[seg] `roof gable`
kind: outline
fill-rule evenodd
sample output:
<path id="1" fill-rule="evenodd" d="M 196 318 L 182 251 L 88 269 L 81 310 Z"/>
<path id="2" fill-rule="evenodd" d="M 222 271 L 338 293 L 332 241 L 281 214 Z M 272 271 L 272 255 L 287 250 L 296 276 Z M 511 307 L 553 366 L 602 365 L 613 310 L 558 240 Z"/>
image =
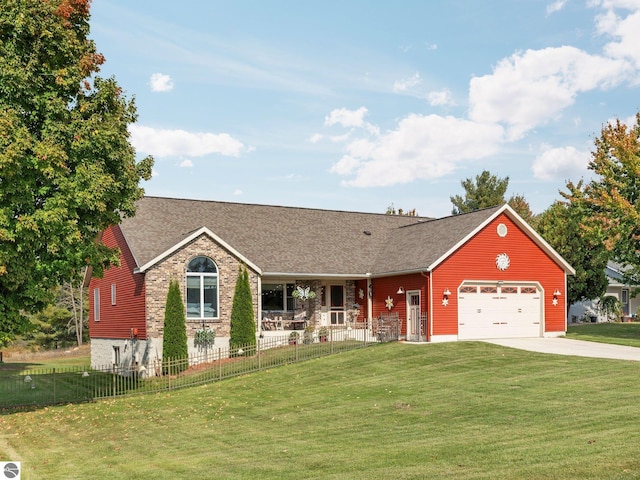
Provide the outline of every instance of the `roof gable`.
<path id="1" fill-rule="evenodd" d="M 456 251 L 501 214 L 505 214 L 524 231 L 526 235 L 548 255 L 566 272 L 570 274 L 575 274 L 575 270 L 531 227 L 508 205 L 504 205 L 480 210 L 464 214 L 445 217 L 418 224 L 400 228 L 393 232 L 376 261 L 373 271 L 379 275 L 416 272 L 417 271 L 431 271 Z"/>

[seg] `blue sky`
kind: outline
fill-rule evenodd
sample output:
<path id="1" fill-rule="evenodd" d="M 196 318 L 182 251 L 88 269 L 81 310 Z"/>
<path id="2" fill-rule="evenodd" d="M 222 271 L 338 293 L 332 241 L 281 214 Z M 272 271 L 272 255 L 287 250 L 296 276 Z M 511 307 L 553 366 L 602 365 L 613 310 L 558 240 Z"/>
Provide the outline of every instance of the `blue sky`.
<path id="1" fill-rule="evenodd" d="M 154 177 L 143 185 L 148 195 L 384 213 L 389 205 L 437 218 L 451 214 L 450 195 L 465 194 L 459 182 L 485 171 L 510 179 L 507 195 L 522 194 L 538 214 L 557 200 L 567 181 L 589 178 L 588 160 L 604 123 L 618 118 L 630 124 L 640 107 L 640 0 L 524 0 L 388 1 L 190 0 L 183 2 L 156 0 L 92 0 L 91 36 L 107 59 L 100 75 L 116 77 L 128 97 L 135 97 L 140 118 L 131 128 L 132 141 L 140 157 L 151 153 L 155 158 Z"/>

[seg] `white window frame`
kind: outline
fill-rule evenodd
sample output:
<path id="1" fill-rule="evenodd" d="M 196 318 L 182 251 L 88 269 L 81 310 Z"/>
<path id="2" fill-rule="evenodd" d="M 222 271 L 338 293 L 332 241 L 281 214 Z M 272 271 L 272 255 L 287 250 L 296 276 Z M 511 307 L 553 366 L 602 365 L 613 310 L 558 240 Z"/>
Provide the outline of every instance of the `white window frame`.
<path id="1" fill-rule="evenodd" d="M 202 254 L 191 259 L 189 262 L 190 263 L 197 258 L 203 257 L 209 259 L 214 265 L 216 269 L 216 273 L 210 272 L 186 272 L 185 287 L 186 290 L 185 295 L 186 302 L 185 303 L 187 321 L 212 321 L 220 319 L 220 292 L 219 269 L 215 261 L 209 257 Z M 204 310 L 202 307 L 205 303 L 205 285 L 204 278 L 216 278 L 216 314 L 212 317 L 204 316 Z M 199 290 L 200 294 L 199 298 L 200 312 L 199 316 L 190 315 L 188 308 L 188 278 L 199 278 Z"/>
<path id="2" fill-rule="evenodd" d="M 93 294 L 94 310 L 94 321 L 99 323 L 100 319 L 100 289 L 98 288 L 94 288 Z"/>
<path id="3" fill-rule="evenodd" d="M 116 305 L 116 284 L 114 283 L 115 284 L 111 284 L 111 305 L 114 306 Z"/>

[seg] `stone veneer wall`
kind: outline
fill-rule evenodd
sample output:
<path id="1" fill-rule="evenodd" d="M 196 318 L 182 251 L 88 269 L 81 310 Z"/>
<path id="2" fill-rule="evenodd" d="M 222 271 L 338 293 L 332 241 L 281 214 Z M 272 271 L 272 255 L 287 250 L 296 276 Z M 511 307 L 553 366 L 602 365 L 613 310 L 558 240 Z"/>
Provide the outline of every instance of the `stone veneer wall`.
<path id="1" fill-rule="evenodd" d="M 177 279 L 180 285 L 183 303 L 186 297 L 186 271 L 189 261 L 198 256 L 207 256 L 214 261 L 218 269 L 219 309 L 219 319 L 213 320 L 206 320 L 205 324 L 216 331 L 216 345 L 223 339 L 218 337 L 230 337 L 230 321 L 233 299 L 238 273 L 238 269 L 242 262 L 229 251 L 216 243 L 208 236 L 203 234 L 192 242 L 186 245 L 150 269 L 145 273 L 146 281 L 146 312 L 147 334 L 150 338 L 160 339 L 160 346 L 163 332 L 165 306 L 169 283 L 171 279 Z M 254 315 L 257 325 L 258 274 L 248 267 L 249 281 L 253 299 Z M 187 334 L 189 341 L 189 354 L 198 353 L 193 347 L 193 338 L 196 330 L 202 326 L 202 320 L 187 320 Z"/>

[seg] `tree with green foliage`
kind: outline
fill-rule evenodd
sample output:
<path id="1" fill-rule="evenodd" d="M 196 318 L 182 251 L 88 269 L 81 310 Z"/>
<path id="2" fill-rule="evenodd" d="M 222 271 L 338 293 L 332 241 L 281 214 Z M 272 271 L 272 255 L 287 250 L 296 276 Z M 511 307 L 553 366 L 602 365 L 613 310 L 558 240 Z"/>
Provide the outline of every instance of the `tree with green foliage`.
<path id="1" fill-rule="evenodd" d="M 4 1 L 0 10 L 0 211 L 0 346 L 30 326 L 26 314 L 44 308 L 50 296 L 50 289 L 65 282 L 76 280 L 89 265 L 97 276 L 107 267 L 117 262 L 117 252 L 96 242 L 99 232 L 135 212 L 135 202 L 144 194 L 138 183 L 150 177 L 153 160 L 149 157 L 137 163 L 127 128 L 137 117 L 134 101 L 126 99 L 115 79 L 95 76 L 104 60 L 89 37 L 90 0 L 12 1 Z"/>
<path id="2" fill-rule="evenodd" d="M 600 298 L 606 291 L 608 283 L 605 273 L 608 260 L 608 254 L 602 242 L 590 235 L 583 227 L 588 211 L 584 209 L 578 204 L 557 201 L 537 218 L 536 230 L 576 271 L 575 275 L 568 277 L 567 284 L 568 289 L 566 299 L 567 305 L 586 299 Z"/>
<path id="3" fill-rule="evenodd" d="M 185 309 L 180 290 L 179 282 L 175 279 L 170 281 L 165 308 L 163 338 L 163 362 L 171 360 L 183 360 L 188 358 L 188 347 L 186 329 Z M 187 367 L 186 362 L 181 362 L 171 368 L 171 373 L 178 373 Z"/>
<path id="4" fill-rule="evenodd" d="M 591 181 L 585 184 L 567 183 L 569 192 L 567 196 L 572 203 L 578 205 L 587 212 L 582 226 L 593 239 L 602 243 L 613 259 L 625 267 L 625 281 L 636 285 L 640 283 L 640 111 L 636 116 L 636 123 L 632 126 L 628 126 L 618 120 L 603 127 L 600 137 L 595 140 L 595 148 L 588 168 L 596 174 Z"/>
<path id="5" fill-rule="evenodd" d="M 239 266 L 232 307 L 231 316 L 230 347 L 233 349 L 242 348 L 245 355 L 249 355 L 256 343 L 256 329 L 254 317 L 253 303 L 249 280 L 248 272 L 245 266 Z"/>
<path id="6" fill-rule="evenodd" d="M 54 348 L 65 347 L 73 344 L 82 345 L 84 341 L 88 340 L 88 317 L 85 313 L 88 307 L 88 303 L 86 297 L 83 293 L 84 288 L 81 283 L 75 286 L 68 282 L 52 290 L 51 300 L 45 308 L 30 316 L 30 322 L 34 325 L 31 329 L 20 337 L 23 341 L 47 348 Z"/>
<path id="7" fill-rule="evenodd" d="M 396 209 L 393 203 L 386 209 L 385 215 L 411 216 L 412 217 L 418 216 L 417 210 L 415 208 L 410 210 L 406 211 L 401 208 Z"/>
<path id="8" fill-rule="evenodd" d="M 470 212 L 503 204 L 505 203 L 505 194 L 508 187 L 509 177 L 499 178 L 486 170 L 475 177 L 475 182 L 471 177 L 460 182 L 465 191 L 465 197 L 459 195 L 451 196 L 450 199 L 454 206 L 452 210 L 452 214 L 456 215 Z"/>
<path id="9" fill-rule="evenodd" d="M 529 204 L 526 200 L 523 195 L 517 194 L 510 197 L 508 201 L 505 200 L 505 194 L 508 187 L 509 177 L 499 178 L 485 170 L 473 180 L 469 178 L 461 182 L 461 184 L 465 190 L 465 194 L 464 198 L 459 195 L 449 197 L 454 206 L 452 214 L 457 215 L 500 205 L 507 203 L 527 222 L 531 222 L 535 220 L 535 216 L 531 210 Z"/>
<path id="10" fill-rule="evenodd" d="M 529 204 L 526 200 L 523 195 L 517 194 L 510 197 L 508 201 L 509 206 L 513 208 L 520 217 L 528 223 L 531 224 L 535 223 L 536 217 L 531 210 Z"/>

